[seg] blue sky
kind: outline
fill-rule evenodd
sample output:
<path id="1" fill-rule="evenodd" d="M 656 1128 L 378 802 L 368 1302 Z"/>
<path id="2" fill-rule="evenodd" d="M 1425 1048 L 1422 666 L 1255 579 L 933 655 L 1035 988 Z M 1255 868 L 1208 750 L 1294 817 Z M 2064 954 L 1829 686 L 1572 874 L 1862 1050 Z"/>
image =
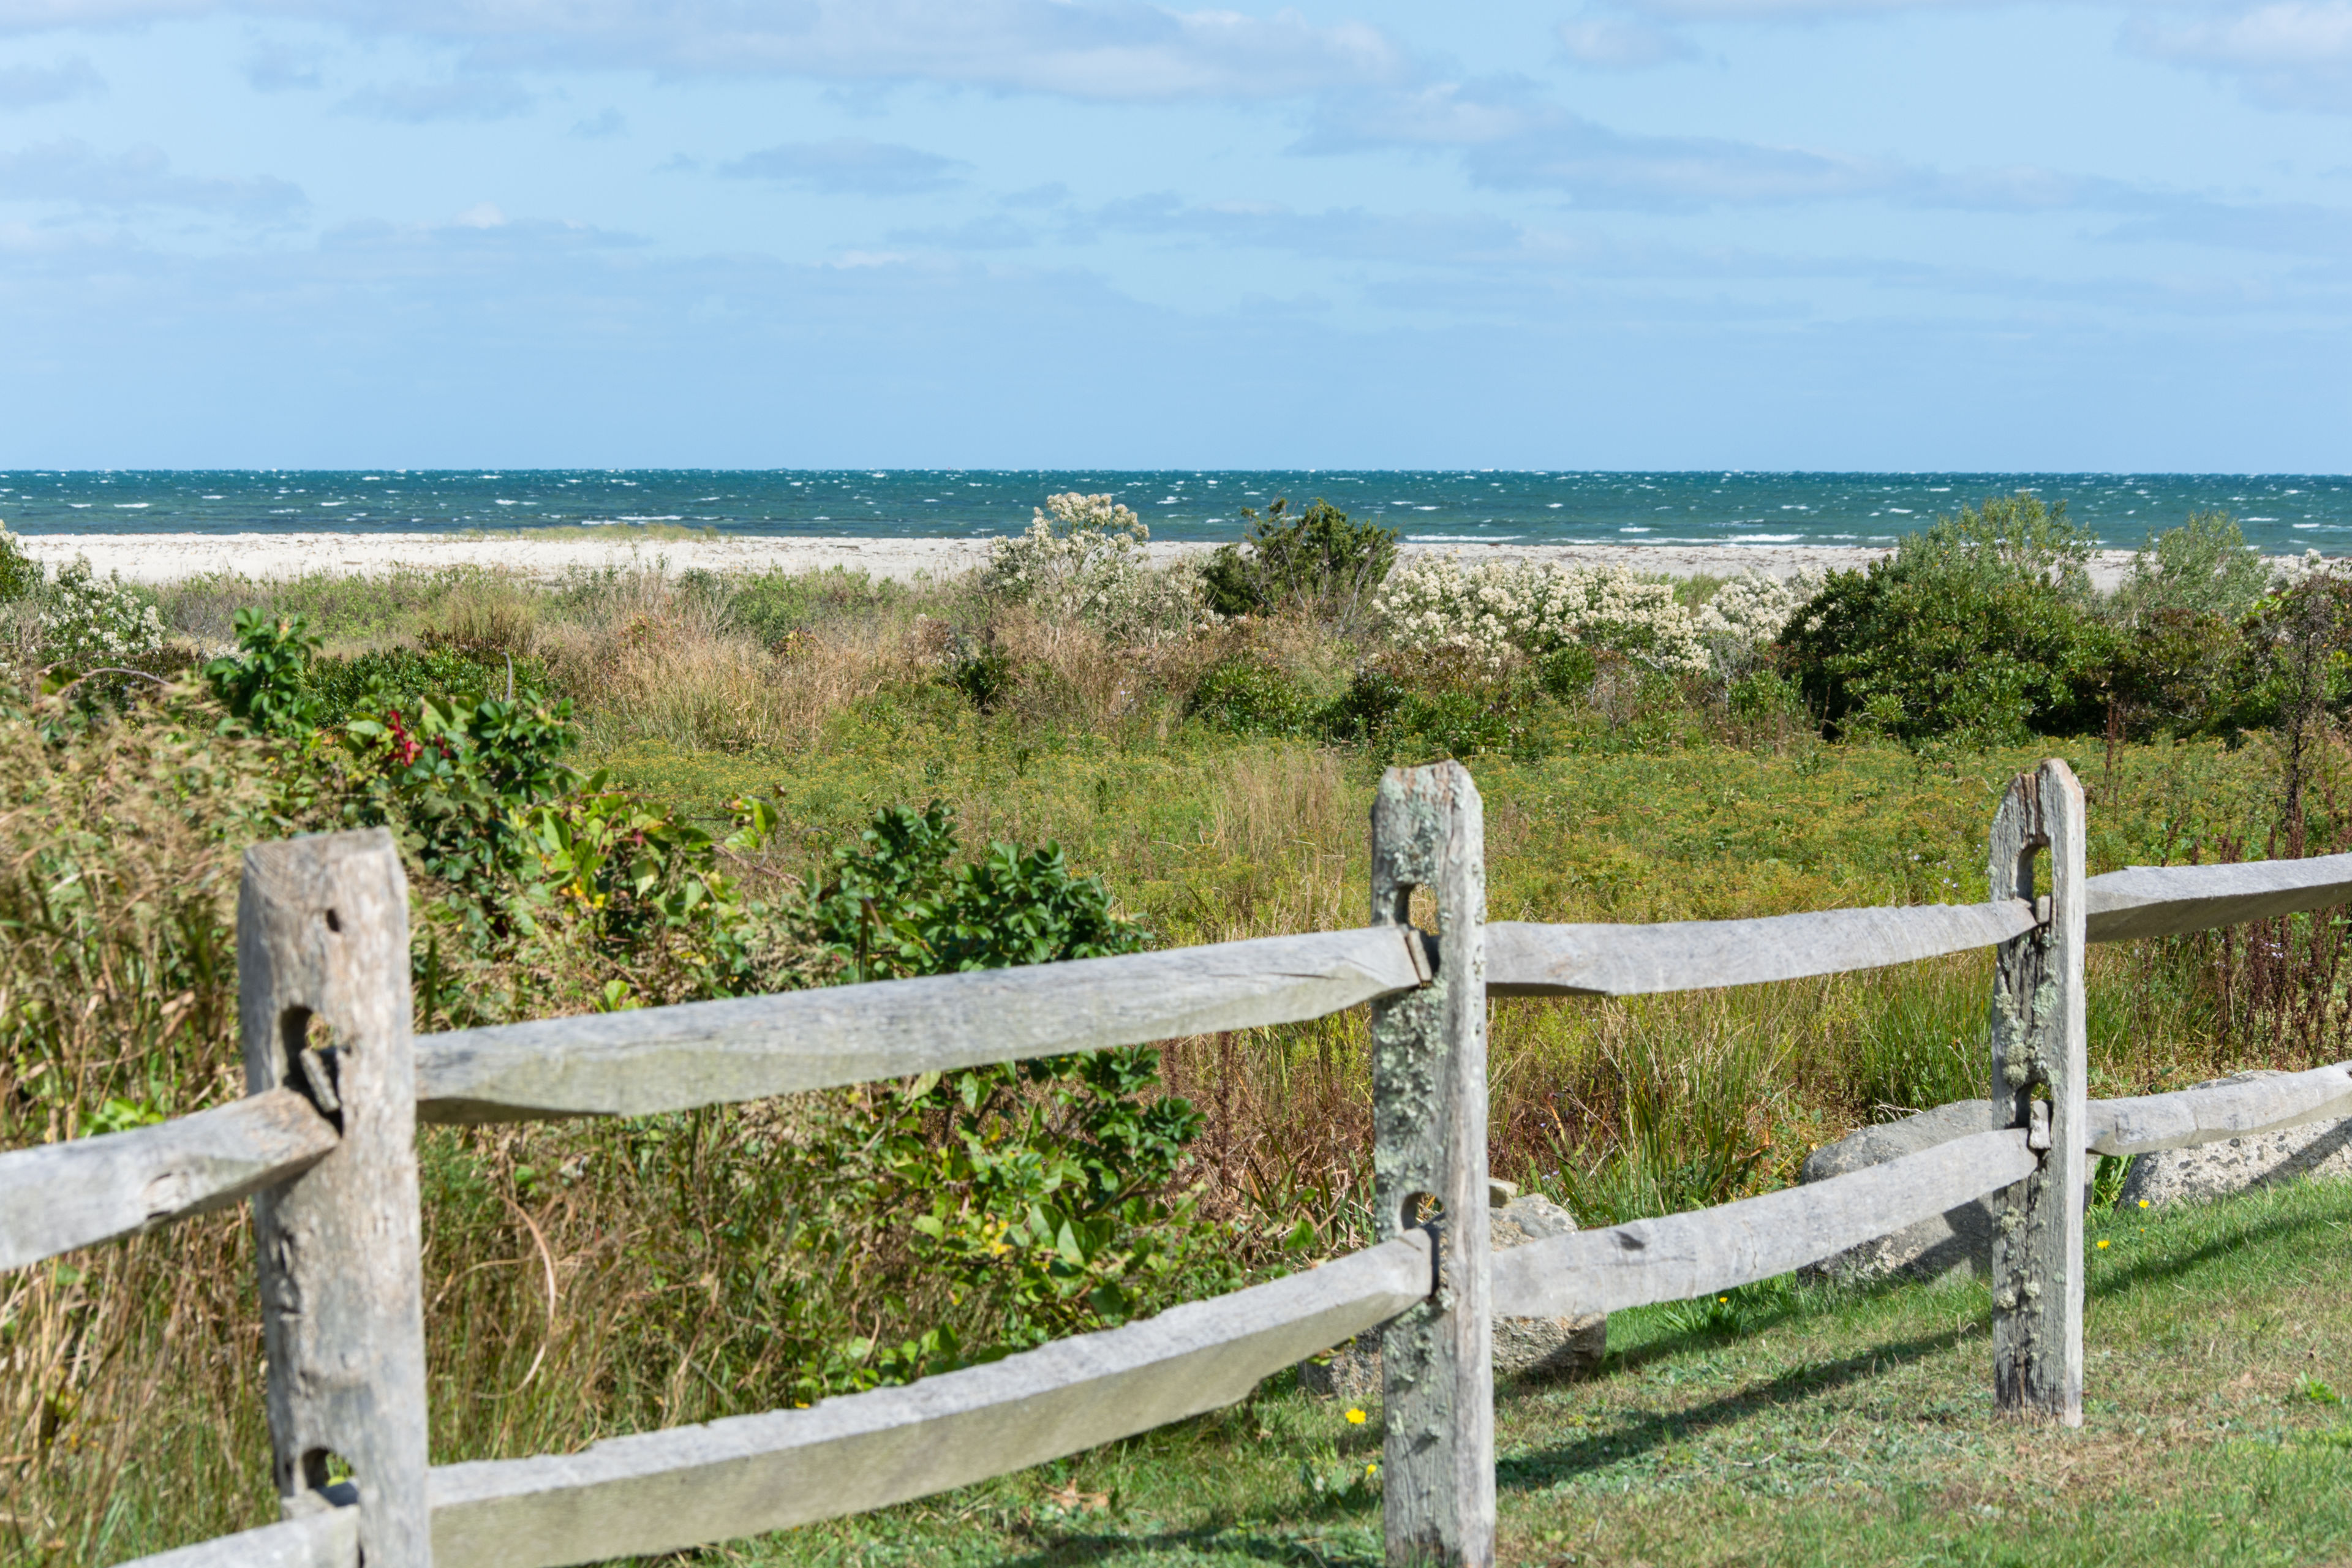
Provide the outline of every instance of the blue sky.
<path id="1" fill-rule="evenodd" d="M 0 466 L 1292 466 L 2344 471 L 2352 466 L 2352 0 L 2000 5 L 1913 0 L 1613 0 L 1452 7 L 1366 2 L 1204 10 L 1120 0 L 0 0 Z"/>

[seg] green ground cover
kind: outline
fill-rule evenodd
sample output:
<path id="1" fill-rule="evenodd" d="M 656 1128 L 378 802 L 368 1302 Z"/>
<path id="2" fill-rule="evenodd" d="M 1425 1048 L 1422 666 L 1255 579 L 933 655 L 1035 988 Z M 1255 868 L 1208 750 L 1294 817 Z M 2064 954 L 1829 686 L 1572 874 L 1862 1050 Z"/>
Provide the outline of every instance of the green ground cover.
<path id="1" fill-rule="evenodd" d="M 2313 1182 L 2202 1205 L 2095 1217 L 2089 1225 L 2085 1426 L 2075 1432 L 2002 1421 L 1991 1408 L 1988 1291 L 1974 1280 L 1850 1290 L 1769 1281 L 1717 1308 L 1664 1305 L 1612 1317 L 1606 1369 L 1591 1382 L 1497 1396 L 1500 1554 L 1507 1563 L 1552 1564 L 1902 1565 L 2316 1564 L 2352 1557 L 2352 1423 L 2336 1390 L 2352 1384 L 2352 1183 Z M 708 1554 L 710 1560 L 767 1564 L 1381 1563 L 1378 1482 L 1360 1479 L 1380 1451 L 1378 1407 L 1353 1426 L 1339 1404 L 1302 1394 L 1279 1379 L 1234 1410 L 1028 1472 L 857 1520 L 815 1526 Z"/>

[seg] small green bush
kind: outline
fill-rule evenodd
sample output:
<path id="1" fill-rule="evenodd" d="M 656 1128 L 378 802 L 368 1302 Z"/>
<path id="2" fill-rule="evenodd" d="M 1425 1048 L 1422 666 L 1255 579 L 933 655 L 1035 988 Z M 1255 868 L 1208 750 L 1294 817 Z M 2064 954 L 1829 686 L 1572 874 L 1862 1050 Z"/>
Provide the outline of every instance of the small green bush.
<path id="1" fill-rule="evenodd" d="M 546 667 L 536 659 L 484 659 L 455 647 L 424 650 L 403 648 L 312 658 L 307 683 L 318 704 L 316 722 L 324 727 L 394 706 L 411 706 L 428 697 L 477 700 L 486 697 L 510 696 L 513 690 L 545 690 L 549 680 Z"/>
<path id="2" fill-rule="evenodd" d="M 2085 567 L 2093 538 L 2066 519 L 2065 509 L 2021 493 L 1943 518 L 1864 572 L 1837 572 L 1791 621 L 1782 644 L 1807 706 L 1834 731 L 1881 731 L 1908 742 L 1951 737 L 1988 743 L 2019 741 L 2031 732 L 2079 732 L 2105 722 L 2105 677 L 2116 651 L 2113 630 L 2096 613 Z"/>
<path id="3" fill-rule="evenodd" d="M 1163 1303 L 1174 1276 L 1207 1265 L 1214 1247 L 1164 1192 L 1202 1119 L 1185 1099 L 1156 1095 L 1160 1056 L 1150 1047 L 1132 1047 L 918 1077 L 893 1092 L 851 1102 L 833 1137 L 811 1142 L 813 1158 L 837 1161 L 885 1212 L 909 1214 L 916 1260 L 988 1302 L 986 1334 L 998 1350 L 1113 1323 Z M 902 806 L 878 812 L 855 847 L 835 854 L 832 876 L 809 901 L 816 937 L 845 961 L 851 981 L 951 973 L 1124 953 L 1145 946 L 1145 933 L 1115 915 L 1100 880 L 1072 876 L 1055 845 L 1027 850 L 996 842 L 975 863 L 959 863 L 953 818 L 937 802 L 919 812 Z M 848 1381 L 893 1381 L 958 1359 L 956 1336 L 940 1327 L 886 1355 L 868 1342 L 856 1346 L 861 1365 Z"/>
<path id="4" fill-rule="evenodd" d="M 1599 672 L 1600 659 L 1594 649 L 1580 644 L 1561 647 L 1537 660 L 1537 679 L 1547 695 L 1562 703 L 1578 703 L 1590 697 Z"/>
<path id="5" fill-rule="evenodd" d="M 984 714 L 996 711 L 1013 687 L 1017 673 L 1013 659 L 991 641 L 952 656 L 940 679 L 961 694 L 977 710 Z"/>
<path id="6" fill-rule="evenodd" d="M 32 596 L 39 592 L 44 581 L 43 566 L 25 551 L 17 536 L 0 525 L 0 604 L 12 603 Z"/>
<path id="7" fill-rule="evenodd" d="M 1300 513 L 1287 514 L 1287 500 L 1277 497 L 1261 517 L 1253 508 L 1241 509 L 1249 527 L 1245 542 L 1220 546 L 1203 570 L 1202 583 L 1211 608 L 1223 616 L 1262 615 L 1298 606 L 1351 620 L 1386 577 L 1395 560 L 1397 537 L 1393 530 L 1351 521 L 1347 514 L 1319 498 Z"/>
<path id="8" fill-rule="evenodd" d="M 1533 719 L 1538 688 L 1524 676 L 1492 677 L 1466 655 L 1380 660 L 1359 670 L 1346 690 L 1318 712 L 1314 723 L 1327 743 L 1361 747 L 1381 760 L 1411 763 L 1496 753 L 1531 756 L 1535 746 Z"/>
<path id="9" fill-rule="evenodd" d="M 1230 733 L 1290 737 L 1306 736 L 1315 732 L 1317 706 L 1311 697 L 1286 673 L 1259 658 L 1245 655 L 1222 660 L 1205 674 L 1187 702 L 1186 715 Z"/>
<path id="10" fill-rule="evenodd" d="M 2160 615 L 2209 617 L 2229 626 L 2252 611 L 2272 589 L 2271 563 L 2250 549 L 2236 521 L 2224 510 L 2193 511 L 2182 525 L 2149 535 L 2136 553 L 2126 579 L 2110 600 L 2109 614 L 2129 625 Z"/>
<path id="11" fill-rule="evenodd" d="M 714 590 L 722 595 L 729 621 L 773 646 L 825 620 L 883 611 L 902 599 L 908 590 L 892 580 L 837 567 L 817 572 L 788 573 L 775 569 L 740 580 L 721 580 Z"/>
<path id="12" fill-rule="evenodd" d="M 202 671 L 215 697 L 227 709 L 231 718 L 257 733 L 284 736 L 305 734 L 318 727 L 320 704 L 310 687 L 309 669 L 320 642 L 305 616 L 278 618 L 254 607 L 237 610 L 234 622 L 239 652 L 213 660 Z"/>

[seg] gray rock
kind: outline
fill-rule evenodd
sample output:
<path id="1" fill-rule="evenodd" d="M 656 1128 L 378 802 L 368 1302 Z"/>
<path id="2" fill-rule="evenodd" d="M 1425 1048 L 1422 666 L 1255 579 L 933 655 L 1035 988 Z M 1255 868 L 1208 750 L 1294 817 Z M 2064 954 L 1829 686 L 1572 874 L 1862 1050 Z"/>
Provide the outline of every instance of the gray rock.
<path id="1" fill-rule="evenodd" d="M 1895 1273 L 1929 1279 L 1962 1271 L 1989 1274 L 1997 1197 L 1989 1195 L 1854 1247 L 1800 1270 L 1806 1276 L 1853 1284 Z M 1880 1164 L 1993 1126 L 1993 1103 L 1988 1100 L 1957 1101 L 1896 1121 L 1866 1128 L 1810 1154 L 1801 1169 L 1801 1181 L 1810 1184 Z"/>
<path id="2" fill-rule="evenodd" d="M 2122 1186 L 2119 1205 L 2128 1211 L 2144 1200 L 2153 1207 L 2174 1202 L 2201 1200 L 2311 1175 L 2352 1176 L 2352 1120 L 2310 1123 L 2273 1132 L 2237 1137 L 2217 1142 L 2139 1155 L 2134 1160 Z M 2193 1087 L 2203 1088 L 2280 1075 L 2271 1069 L 2255 1069 Z"/>
<path id="3" fill-rule="evenodd" d="M 1493 1324 L 1493 1369 L 1496 1382 L 1550 1383 L 1587 1374 L 1598 1368 L 1605 1352 L 1607 1318 L 1604 1313 L 1580 1318 L 1496 1318 Z M 1365 1402 L 1380 1398 L 1382 1387 L 1379 1331 L 1371 1330 L 1321 1357 L 1298 1363 L 1300 1386 L 1311 1393 Z M 1495 1183 L 1489 1216 L 1490 1242 L 1496 1251 L 1577 1230 L 1575 1219 L 1565 1208 L 1538 1194 L 1517 1197 L 1510 1184 Z"/>

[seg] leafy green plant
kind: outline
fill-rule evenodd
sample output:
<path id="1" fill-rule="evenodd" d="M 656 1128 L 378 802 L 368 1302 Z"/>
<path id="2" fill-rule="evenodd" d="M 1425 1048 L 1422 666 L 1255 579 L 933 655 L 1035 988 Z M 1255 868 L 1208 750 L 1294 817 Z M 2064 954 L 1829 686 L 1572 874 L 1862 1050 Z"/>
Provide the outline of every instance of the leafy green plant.
<path id="1" fill-rule="evenodd" d="M 1262 615 L 1302 605 L 1345 621 L 1351 620 L 1385 579 L 1395 561 L 1397 536 L 1393 530 L 1349 521 L 1349 515 L 1319 498 L 1301 512 L 1288 513 L 1286 499 L 1276 498 L 1261 516 L 1254 508 L 1240 509 L 1248 527 L 1245 542 L 1220 546 L 1203 570 L 1202 584 L 1212 609 L 1221 616 Z"/>
<path id="2" fill-rule="evenodd" d="M 889 1091 L 854 1101 L 830 1136 L 811 1145 L 855 1170 L 877 1204 L 909 1215 L 908 1243 L 918 1259 L 990 1303 L 994 1344 L 1011 1349 L 1068 1331 L 1119 1321 L 1207 1255 L 1183 1225 L 1190 1209 L 1164 1191 L 1202 1120 L 1186 1100 L 1155 1095 L 1160 1057 L 1150 1048 L 1127 1048 L 919 1077 Z M 1025 851 L 997 842 L 976 863 L 959 863 L 953 819 L 936 803 L 919 812 L 902 806 L 878 812 L 855 847 L 839 852 L 808 910 L 817 938 L 845 960 L 851 981 L 958 972 L 1116 954 L 1142 947 L 1144 933 L 1114 915 L 1101 882 L 1071 876 L 1055 845 Z M 899 1372 L 957 1350 L 953 1336 L 902 1345 Z"/>
<path id="3" fill-rule="evenodd" d="M 1536 743 L 1532 722 L 1536 687 L 1521 674 L 1492 675 L 1465 652 L 1454 651 L 1376 660 L 1358 671 L 1347 689 L 1316 713 L 1315 726 L 1329 743 L 1360 746 L 1381 759 L 1416 762 L 1496 753 L 1529 754 Z"/>
<path id="4" fill-rule="evenodd" d="M 951 657 L 940 679 L 958 691 L 982 713 L 994 712 L 1011 691 L 1017 674 L 1012 657 L 991 641 Z"/>
<path id="5" fill-rule="evenodd" d="M 845 959 L 851 981 L 946 973 L 1117 954 L 1139 950 L 1147 940 L 1139 930 L 1112 914 L 1108 891 L 1097 879 L 1073 877 L 1056 844 L 1025 851 L 998 841 L 976 863 L 958 864 L 955 826 L 949 810 L 935 801 L 921 811 L 899 805 L 878 811 L 855 847 L 835 855 L 830 877 L 810 900 L 810 920 L 815 940 Z"/>
<path id="6" fill-rule="evenodd" d="M 18 536 L 0 524 L 0 603 L 12 603 L 35 595 L 43 585 L 44 573 L 41 564 L 25 551 Z"/>
<path id="7" fill-rule="evenodd" d="M 503 695 L 510 698 L 515 690 L 546 691 L 549 682 L 545 664 L 534 659 L 482 658 L 457 647 L 430 649 L 394 648 L 341 657 L 313 657 L 307 674 L 307 685 L 316 700 L 315 723 L 323 728 L 383 710 L 386 706 L 413 704 L 428 696 L 468 700 Z"/>
<path id="8" fill-rule="evenodd" d="M 352 720 L 342 728 L 358 764 L 348 778 L 344 816 L 356 825 L 394 825 L 427 871 L 479 897 L 493 897 L 536 868 L 537 846 L 525 816 L 530 807 L 557 799 L 573 785 L 577 777 L 560 759 L 577 739 L 568 700 L 546 705 L 528 691 L 514 702 L 487 697 L 470 704 L 431 697 L 421 700 L 411 715 L 393 706 L 375 717 Z"/>
<path id="9" fill-rule="evenodd" d="M 212 660 L 202 671 L 215 697 L 226 708 L 232 718 L 257 733 L 282 736 L 304 735 L 316 728 L 321 708 L 309 683 L 309 668 L 320 643 L 306 616 L 273 617 L 256 608 L 243 608 L 236 612 L 235 624 L 238 653 Z"/>
<path id="10" fill-rule="evenodd" d="M 2109 613 L 2128 624 L 2165 611 L 2232 623 L 2252 610 L 2271 589 L 2272 563 L 2248 547 L 2241 528 L 2228 511 L 2193 510 L 2185 522 L 2169 530 L 2152 531 L 2134 555 L 2127 575 L 2110 601 Z"/>
<path id="11" fill-rule="evenodd" d="M 1316 706 L 1311 697 L 1280 669 L 1260 658 L 1245 655 L 1223 659 L 1205 673 L 1186 704 L 1186 715 L 1232 733 L 1301 737 L 1315 731 Z"/>

